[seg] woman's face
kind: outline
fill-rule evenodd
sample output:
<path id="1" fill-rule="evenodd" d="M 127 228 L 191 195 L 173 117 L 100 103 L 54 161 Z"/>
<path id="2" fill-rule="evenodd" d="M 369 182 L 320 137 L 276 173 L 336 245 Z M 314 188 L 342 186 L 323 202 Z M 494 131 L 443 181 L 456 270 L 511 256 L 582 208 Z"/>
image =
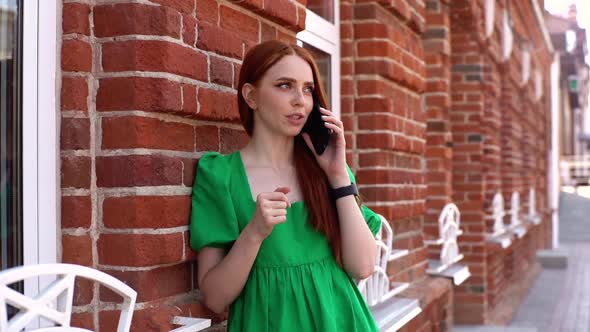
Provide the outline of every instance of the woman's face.
<path id="1" fill-rule="evenodd" d="M 293 137 L 300 133 L 313 106 L 313 98 L 312 94 L 314 87 L 313 75 L 311 67 L 305 60 L 296 55 L 289 55 L 282 58 L 267 71 L 252 92 L 255 104 L 254 119 L 254 130 L 269 130 L 272 134 Z"/>

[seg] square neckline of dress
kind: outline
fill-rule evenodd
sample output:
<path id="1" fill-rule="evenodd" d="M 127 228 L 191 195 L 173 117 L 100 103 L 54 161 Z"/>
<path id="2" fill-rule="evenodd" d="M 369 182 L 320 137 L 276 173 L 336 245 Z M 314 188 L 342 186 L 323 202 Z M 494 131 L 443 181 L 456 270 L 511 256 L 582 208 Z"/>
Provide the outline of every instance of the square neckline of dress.
<path id="1" fill-rule="evenodd" d="M 247 173 L 245 167 L 240 150 L 236 150 L 235 153 L 239 162 L 240 171 L 242 180 L 244 182 L 243 184 L 247 189 L 247 190 L 249 197 L 248 201 L 253 202 L 251 203 L 256 204 L 256 200 L 254 198 Z M 300 200 L 293 202 L 291 202 L 291 206 L 287 207 L 287 209 L 289 209 L 296 205 L 304 204 L 304 200 Z"/>

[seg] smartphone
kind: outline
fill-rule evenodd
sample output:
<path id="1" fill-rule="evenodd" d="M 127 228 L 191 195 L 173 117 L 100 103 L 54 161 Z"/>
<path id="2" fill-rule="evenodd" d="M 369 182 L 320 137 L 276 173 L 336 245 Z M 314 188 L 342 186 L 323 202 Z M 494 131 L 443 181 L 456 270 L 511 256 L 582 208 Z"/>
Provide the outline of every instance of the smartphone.
<path id="1" fill-rule="evenodd" d="M 332 132 L 330 129 L 325 126 L 325 121 L 321 118 L 322 114 L 320 111 L 320 104 L 314 96 L 314 103 L 313 108 L 301 132 L 305 132 L 309 134 L 312 144 L 315 150 L 316 154 L 320 155 L 323 154 L 329 143 Z"/>

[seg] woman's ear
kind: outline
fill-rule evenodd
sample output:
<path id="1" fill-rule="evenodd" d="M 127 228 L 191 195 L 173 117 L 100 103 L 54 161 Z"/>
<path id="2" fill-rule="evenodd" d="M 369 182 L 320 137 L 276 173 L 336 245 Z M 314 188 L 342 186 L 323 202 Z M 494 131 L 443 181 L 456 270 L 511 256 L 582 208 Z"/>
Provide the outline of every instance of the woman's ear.
<path id="1" fill-rule="evenodd" d="M 248 105 L 252 110 L 256 110 L 257 108 L 257 103 L 256 92 L 255 88 L 252 84 L 248 83 L 247 83 L 242 86 L 242 95 L 244 99 Z"/>

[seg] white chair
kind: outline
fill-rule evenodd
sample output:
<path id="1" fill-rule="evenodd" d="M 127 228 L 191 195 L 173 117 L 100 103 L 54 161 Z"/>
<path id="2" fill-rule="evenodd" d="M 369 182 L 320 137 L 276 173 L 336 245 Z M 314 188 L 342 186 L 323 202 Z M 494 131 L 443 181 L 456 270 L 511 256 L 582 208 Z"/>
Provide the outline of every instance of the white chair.
<path id="1" fill-rule="evenodd" d="M 396 331 L 401 328 L 421 312 L 421 308 L 417 299 L 402 298 L 395 296 L 409 287 L 409 283 L 399 282 L 390 282 L 386 271 L 388 263 L 406 256 L 410 252 L 406 249 L 393 249 L 393 232 L 386 219 L 381 215 L 381 228 L 375 237 L 377 248 L 377 254 L 375 258 L 375 270 L 371 276 L 358 282 L 357 287 L 365 299 L 376 321 L 379 331 L 391 332 Z"/>
<path id="2" fill-rule="evenodd" d="M 137 294 L 134 290 L 117 279 L 103 272 L 87 267 L 70 264 L 40 264 L 12 268 L 0 272 L 0 332 L 19 332 L 37 318 L 43 318 L 56 324 L 57 326 L 37 329 L 36 332 L 90 332 L 87 330 L 70 326 L 74 288 L 76 276 L 98 282 L 123 297 L 123 302 L 117 332 L 129 332 Z M 57 276 L 55 280 L 32 299 L 8 287 L 10 285 L 20 281 L 41 276 Z M 7 304 L 20 310 L 17 314 L 9 320 L 7 313 Z M 53 304 L 58 298 L 64 301 L 59 301 L 61 308 L 56 309 Z M 63 293 L 66 297 L 60 297 Z"/>
<path id="3" fill-rule="evenodd" d="M 452 203 L 448 203 L 443 209 L 439 217 L 438 223 L 439 227 L 439 238 L 435 240 L 425 240 L 424 243 L 433 246 L 441 246 L 441 248 L 438 260 L 429 260 L 429 265 L 426 273 L 436 276 L 440 276 L 452 279 L 455 285 L 459 285 L 468 278 L 470 274 L 468 266 L 456 264 L 465 257 L 459 251 L 459 247 L 456 238 L 464 233 L 460 228 L 460 212 L 457 206 Z"/>

